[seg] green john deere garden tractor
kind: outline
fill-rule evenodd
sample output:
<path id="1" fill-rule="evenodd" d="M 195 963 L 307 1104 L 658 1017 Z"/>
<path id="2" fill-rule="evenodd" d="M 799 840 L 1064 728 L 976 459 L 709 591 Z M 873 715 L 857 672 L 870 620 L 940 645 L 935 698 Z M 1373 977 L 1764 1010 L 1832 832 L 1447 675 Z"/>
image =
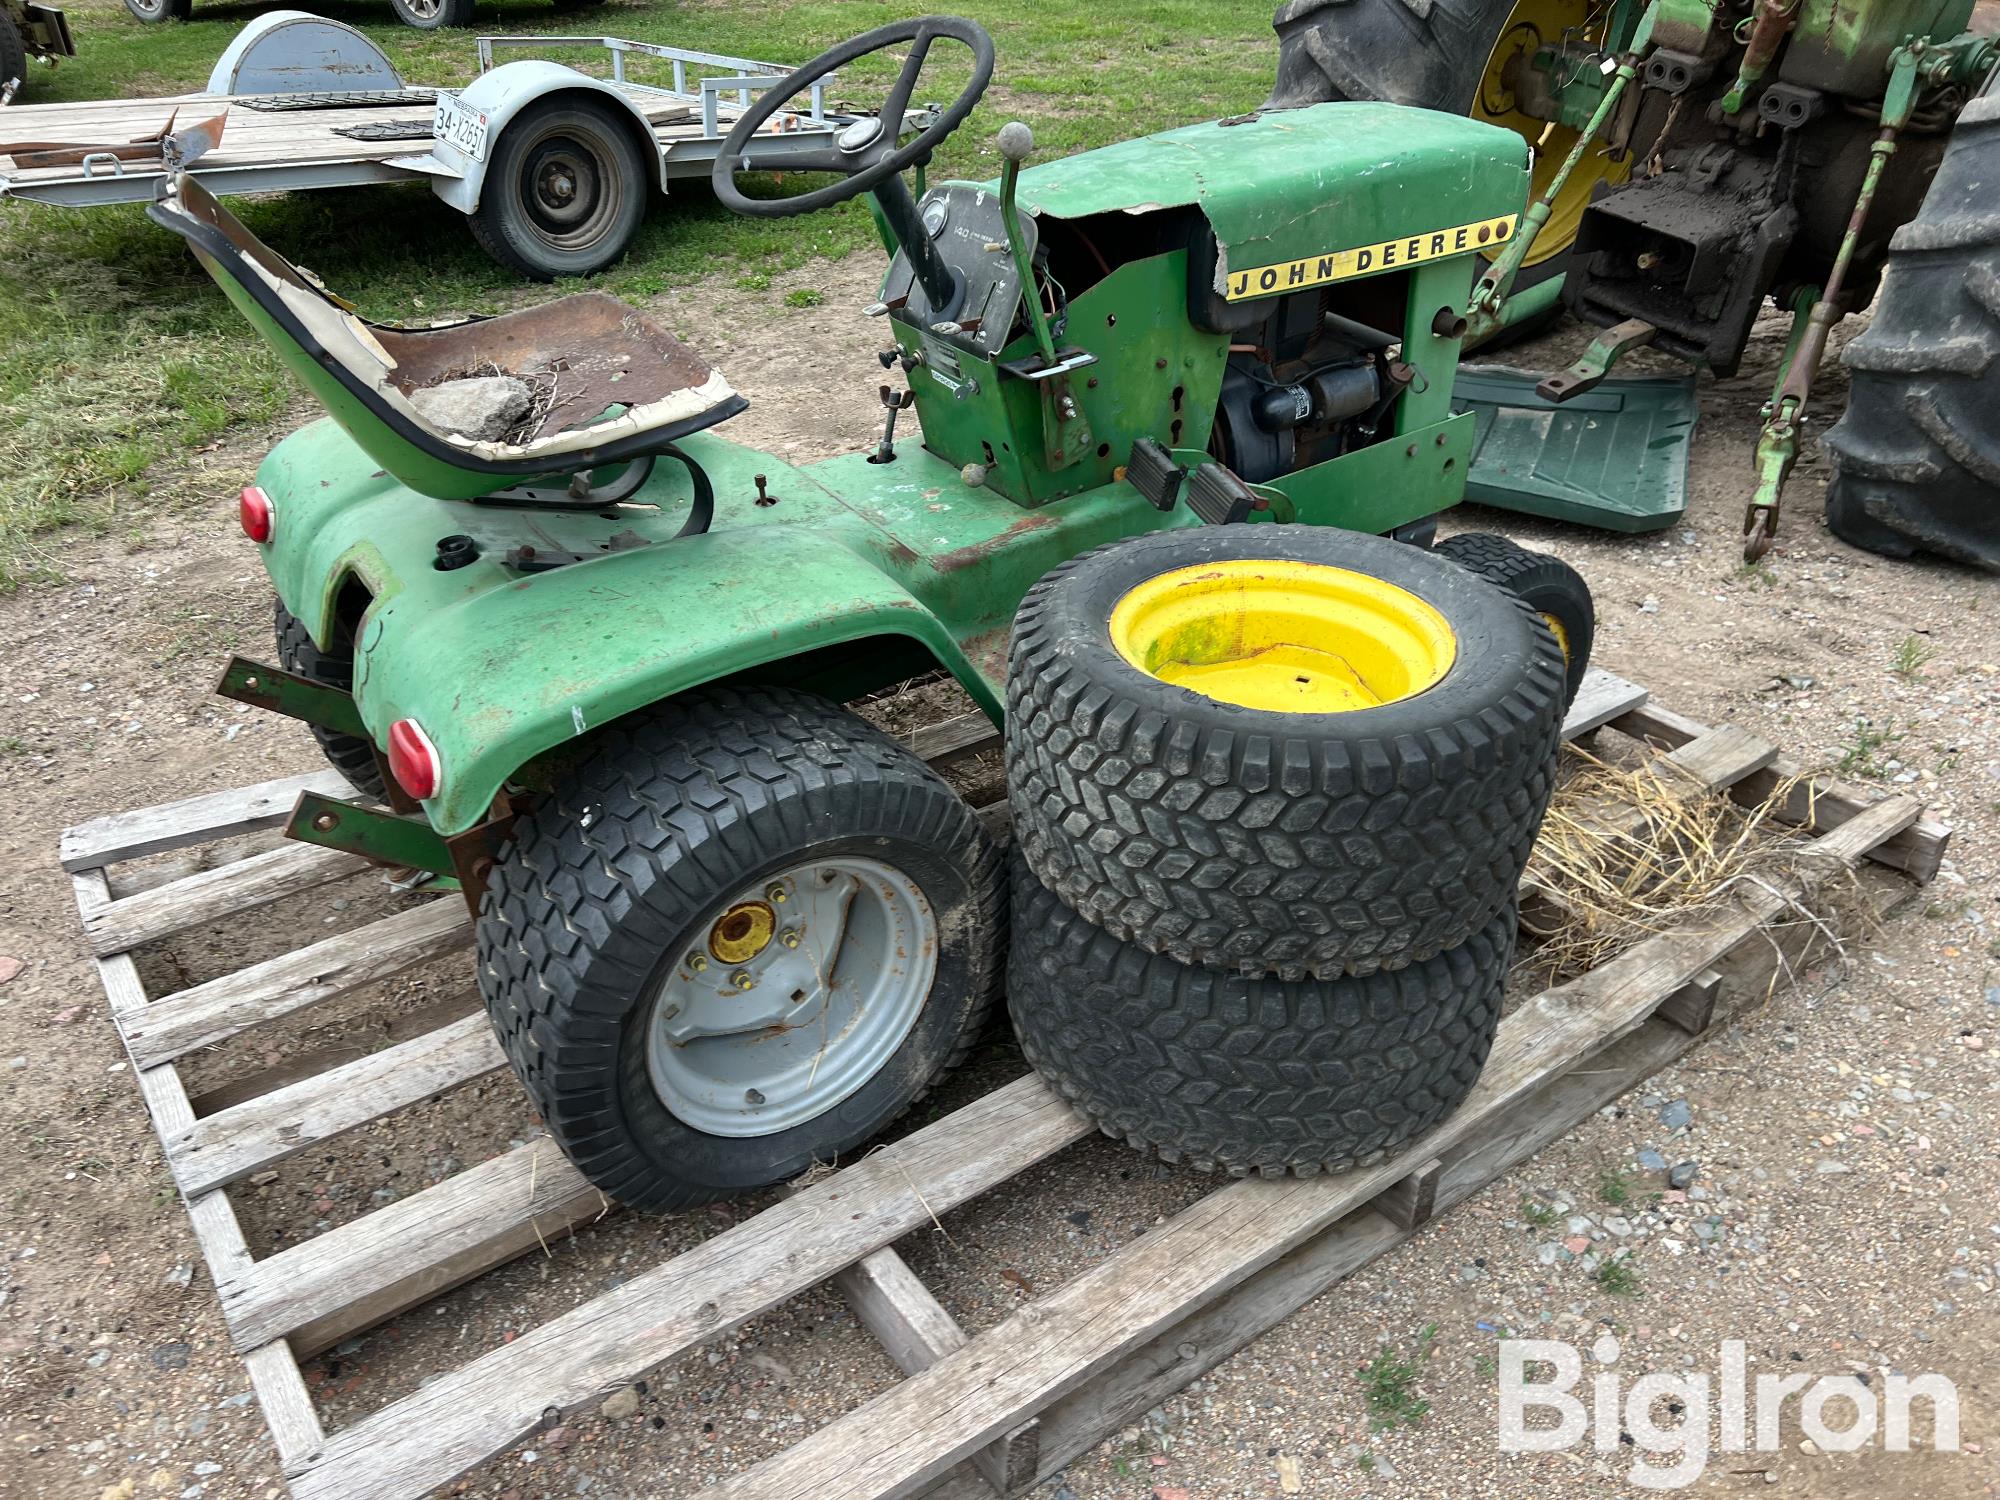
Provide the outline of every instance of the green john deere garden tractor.
<path id="1" fill-rule="evenodd" d="M 1607 331 L 1574 366 L 1541 382 L 1540 395 L 1555 403 L 1590 391 L 1626 350 L 1648 345 L 1725 376 L 1735 371 L 1766 298 L 1794 314 L 1793 333 L 1764 417 L 1744 526 L 1746 557 L 1761 557 L 1775 535 L 1781 488 L 1797 458 L 1814 382 L 1834 322 L 1881 294 L 1872 324 L 1845 352 L 1854 380 L 1847 410 L 1824 440 L 1834 470 L 1826 510 L 1831 529 L 1854 544 L 1901 557 L 1923 550 L 2000 570 L 2000 38 L 1970 31 L 1974 0 L 1425 0 L 1287 0 L 1275 15 L 1282 55 L 1272 106 L 1374 98 L 1468 115 L 1513 129 L 1533 146 L 1536 201 L 1504 251 L 1491 258 L 1469 309 L 1473 339 L 1542 318 L 1559 305 Z"/>
<path id="2" fill-rule="evenodd" d="M 1310 976 L 1416 968 L 1427 1007 L 1474 990 L 1484 1020 L 1455 1029 L 1446 1081 L 1468 1088 L 1490 1034 L 1517 873 L 1549 789 L 1557 723 L 1589 653 L 1589 596 L 1561 566 L 1490 539 L 1455 562 L 1428 549 L 1436 515 L 1461 499 L 1475 418 L 1451 413 L 1452 386 L 1475 268 L 1516 234 L 1528 196 L 1528 151 L 1510 129 L 1382 103 L 1334 103 L 1194 125 L 1027 169 L 1027 129 L 1004 127 L 1000 181 L 904 185 L 970 112 L 992 75 L 992 41 L 973 22 L 931 16 L 849 40 L 761 96 L 722 147 L 714 189 L 739 214 L 794 215 L 870 193 L 893 258 L 879 296 L 886 427 L 878 447 L 796 466 L 713 431 L 746 404 L 717 371 L 639 312 L 597 292 L 439 329 L 372 325 L 301 276 L 186 178 L 153 207 L 331 414 L 278 445 L 241 504 L 276 590 L 283 670 L 234 662 L 222 691 L 306 719 L 353 784 L 388 807 L 307 796 L 287 831 L 461 885 L 477 919 L 480 984 L 507 1051 L 552 1132 L 588 1176 L 629 1203 L 663 1208 L 779 1180 L 868 1140 L 971 1045 L 997 987 L 1007 927 L 1000 854 L 969 806 L 923 763 L 839 704 L 941 668 L 998 721 L 1008 692 L 1029 695 L 1050 823 L 1023 839 L 1051 886 L 1176 959 Z M 789 169 L 839 179 L 786 199 L 745 195 L 766 123 L 831 70 L 892 47 L 906 59 L 878 114 Z M 431 393 L 497 369 L 530 391 L 526 406 L 484 436 L 442 426 Z M 912 139 L 900 129 L 927 52 L 941 40 L 970 49 L 972 81 Z M 1083 623 L 1014 626 L 1030 587 L 1066 565 Z M 1130 808 L 1130 828 L 1066 845 L 1107 807 Z M 1447 960 L 1466 940 L 1485 943 L 1477 986 Z M 1086 688 L 1085 659 L 1129 688 L 1129 701 Z M 922 441 L 896 440 L 895 415 L 913 405 Z M 1129 736 L 1115 753 L 1074 750 L 1097 734 Z M 1247 916 L 1230 938 L 1217 913 L 1240 898 Z M 1010 632 L 1034 658 L 1009 679 Z M 1116 554 L 1111 574 L 1072 561 Z"/>

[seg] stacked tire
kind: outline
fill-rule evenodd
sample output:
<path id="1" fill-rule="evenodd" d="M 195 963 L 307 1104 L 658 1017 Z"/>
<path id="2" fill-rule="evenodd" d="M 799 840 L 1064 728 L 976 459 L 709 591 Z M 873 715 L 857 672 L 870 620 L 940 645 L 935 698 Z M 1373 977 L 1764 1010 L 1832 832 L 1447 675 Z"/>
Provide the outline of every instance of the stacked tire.
<path id="1" fill-rule="evenodd" d="M 1090 552 L 1054 570 L 1031 590 L 1017 615 L 1009 666 L 1006 758 L 1015 841 L 1009 1003 L 1022 1048 L 1037 1071 L 1107 1133 L 1196 1168 L 1278 1177 L 1366 1164 L 1443 1119 L 1472 1089 L 1494 1037 L 1515 934 L 1515 892 L 1551 792 L 1566 692 L 1565 650 L 1537 607 L 1443 554 L 1332 528 L 1254 524 L 1149 534 Z"/>

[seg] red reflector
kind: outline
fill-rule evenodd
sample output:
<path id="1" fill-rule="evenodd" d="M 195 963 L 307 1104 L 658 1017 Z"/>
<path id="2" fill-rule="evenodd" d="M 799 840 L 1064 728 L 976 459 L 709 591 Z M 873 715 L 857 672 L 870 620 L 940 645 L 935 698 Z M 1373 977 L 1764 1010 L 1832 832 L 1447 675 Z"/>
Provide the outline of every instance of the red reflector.
<path id="1" fill-rule="evenodd" d="M 239 502 L 239 517 L 242 530 L 253 542 L 264 544 L 270 540 L 274 529 L 274 510 L 268 495 L 259 486 L 251 485 L 242 490 Z"/>
<path id="2" fill-rule="evenodd" d="M 389 737 L 388 756 L 389 768 L 399 785 L 413 798 L 423 800 L 434 795 L 441 781 L 441 764 L 436 749 L 421 727 L 413 719 L 401 719 L 392 724 Z"/>

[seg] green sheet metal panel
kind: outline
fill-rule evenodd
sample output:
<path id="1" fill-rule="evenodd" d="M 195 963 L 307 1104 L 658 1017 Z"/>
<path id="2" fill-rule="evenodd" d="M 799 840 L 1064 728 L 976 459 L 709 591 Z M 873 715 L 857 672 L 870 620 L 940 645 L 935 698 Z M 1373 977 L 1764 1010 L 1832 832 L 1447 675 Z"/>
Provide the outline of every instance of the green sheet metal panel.
<path id="1" fill-rule="evenodd" d="M 1380 103 L 1337 102 L 1219 122 L 1207 122 L 1108 146 L 1024 171 L 1019 202 L 1031 212 L 1069 219 L 1111 212 L 1139 213 L 1188 206 L 1199 206 L 1221 242 L 1221 293 L 1246 274 L 1276 268 L 1271 285 L 1235 286 L 1234 296 L 1274 295 L 1306 285 L 1403 269 L 1412 262 L 1488 249 L 1511 231 L 1527 200 L 1528 154 L 1525 142 L 1510 130 L 1442 113 Z M 1350 256 L 1320 275 L 1322 259 Z"/>
<path id="2" fill-rule="evenodd" d="M 1609 378 L 1588 392 L 1557 405 L 1535 395 L 1536 374 L 1502 366 L 1461 366 L 1452 406 L 1476 417 L 1477 427 L 1465 500 L 1619 532 L 1648 532 L 1669 526 L 1685 512 L 1692 433 L 1698 413 L 1694 376 Z"/>

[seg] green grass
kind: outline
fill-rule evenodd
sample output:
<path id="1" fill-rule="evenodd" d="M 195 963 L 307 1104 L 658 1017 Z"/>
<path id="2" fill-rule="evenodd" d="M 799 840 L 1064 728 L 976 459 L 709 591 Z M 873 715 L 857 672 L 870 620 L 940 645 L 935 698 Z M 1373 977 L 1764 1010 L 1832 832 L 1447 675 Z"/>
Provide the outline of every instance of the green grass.
<path id="1" fill-rule="evenodd" d="M 144 534 L 146 521 L 217 486 L 189 456 L 216 442 L 273 436 L 299 397 L 272 354 L 252 337 L 176 239 L 151 225 L 137 205 L 74 211 L 0 202 L 0 590 L 62 569 L 53 536 L 66 527 Z M 1034 127 L 1039 160 L 1256 105 L 1268 89 L 1276 57 L 1268 0 L 1148 0 L 1121 6 L 1062 7 L 1017 0 L 963 6 L 994 33 L 999 63 L 985 102 L 939 153 L 930 175 L 987 178 L 999 170 L 993 134 L 1012 117 Z M 529 288 L 485 258 L 452 211 L 420 186 L 329 190 L 232 204 L 256 233 L 380 321 L 499 310 L 575 288 Z M 594 284 L 635 302 L 716 274 L 747 290 L 768 290 L 771 273 L 860 252 L 880 255 L 869 215 L 860 203 L 797 219 L 751 220 L 726 213 L 696 184 L 657 205 L 631 255 Z M 880 0 L 809 0 L 784 6 L 616 3 L 584 8 L 507 0 L 480 6 L 479 31 L 608 34 L 792 63 L 912 11 Z M 191 23 L 146 27 L 111 0 L 74 0 L 68 7 L 81 54 L 54 71 L 32 70 L 21 103 L 160 94 L 201 88 L 215 59 L 255 7 L 198 0 Z M 414 84 L 462 84 L 472 73 L 471 33 L 420 33 L 394 23 L 388 5 L 318 0 L 312 9 L 369 33 Z M 878 96 L 895 64 L 843 70 L 840 94 L 863 105 Z M 938 46 L 917 98 L 947 100 L 955 90 L 949 45 Z M 587 52 L 550 54 L 598 68 Z"/>
<path id="2" fill-rule="evenodd" d="M 1369 1412 L 1371 1429 L 1378 1431 L 1419 1423 L 1429 1412 L 1429 1403 L 1417 1393 L 1416 1383 L 1424 1360 L 1436 1337 L 1436 1324 L 1426 1326 L 1419 1335 L 1415 1349 L 1408 1358 L 1384 1345 L 1373 1360 L 1358 1371 L 1364 1399 Z"/>
<path id="3" fill-rule="evenodd" d="M 1523 1198 L 1521 1208 L 1522 1217 L 1530 1224 L 1539 1228 L 1546 1228 L 1555 1224 L 1561 1217 L 1555 1208 L 1549 1204 L 1533 1198 Z"/>
<path id="4" fill-rule="evenodd" d="M 1631 1181 L 1623 1171 L 1607 1170 L 1600 1175 L 1597 1195 L 1607 1205 L 1620 1206 L 1627 1204 L 1631 1198 Z"/>
<path id="5" fill-rule="evenodd" d="M 1892 656 L 1891 669 L 1897 675 L 1907 680 L 1913 680 L 1921 674 L 1922 670 L 1937 654 L 1936 649 L 1916 635 L 1912 634 L 1905 637 Z"/>
<path id="6" fill-rule="evenodd" d="M 1635 1298 L 1641 1294 L 1641 1282 L 1637 1270 L 1631 1263 L 1629 1257 L 1608 1258 L 1600 1262 L 1595 1272 L 1596 1283 L 1608 1294 L 1623 1298 Z"/>
<path id="7" fill-rule="evenodd" d="M 1857 718 L 1854 739 L 1844 746 L 1835 768 L 1839 775 L 1874 778 L 1882 775 L 1885 769 L 1878 760 L 1877 754 L 1905 738 L 1903 732 L 1894 730 L 1891 725 L 1877 725 L 1864 718 Z"/>

